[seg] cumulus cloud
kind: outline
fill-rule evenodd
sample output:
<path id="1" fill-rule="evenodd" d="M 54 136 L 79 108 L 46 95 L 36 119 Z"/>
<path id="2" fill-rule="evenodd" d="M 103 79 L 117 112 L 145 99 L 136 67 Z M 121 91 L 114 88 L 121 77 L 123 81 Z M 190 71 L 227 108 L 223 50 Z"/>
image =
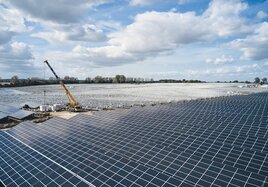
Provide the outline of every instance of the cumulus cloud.
<path id="1" fill-rule="evenodd" d="M 251 33 L 257 25 L 250 23 L 240 15 L 249 7 L 244 1 L 234 0 L 211 0 L 208 7 L 201 15 L 194 12 L 188 12 L 182 13 L 175 10 L 167 12 L 159 12 L 153 11 L 141 13 L 135 16 L 132 23 L 123 27 L 119 24 L 115 25 L 111 22 L 106 22 L 89 24 L 86 18 L 87 13 L 91 8 L 111 1 L 109 0 L 91 0 L 93 1 L 81 0 L 71 2 L 64 0 L 47 1 L 41 0 L 37 2 L 33 2 L 30 0 L 9 0 L 12 5 L 22 11 L 32 19 L 36 19 L 37 23 L 42 28 L 37 33 L 30 35 L 44 39 L 54 44 L 60 42 L 74 45 L 72 51 L 64 52 L 58 52 L 52 51 L 45 55 L 60 64 L 65 66 L 70 65 L 70 69 L 77 69 L 82 66 L 98 67 L 101 66 L 114 66 L 142 61 L 149 58 L 153 58 L 162 55 L 169 55 L 182 46 L 190 44 L 214 41 L 223 38 L 224 40 L 242 35 Z M 262 59 L 265 57 L 256 58 L 258 52 L 265 56 L 264 49 L 267 49 L 267 29 L 259 30 L 243 39 L 236 40 L 231 44 L 243 52 L 244 56 L 250 59 Z M 232 57 L 223 55 L 218 58 L 207 59 L 207 63 L 220 64 L 226 64 L 235 61 Z M 0 30 L 0 43 L 8 43 L 13 35 L 14 29 L 7 32 L 2 32 L 1 29 L 6 27 L 1 27 Z M 158 1 L 146 0 L 131 0 L 132 5 L 143 5 Z M 14 63 L 16 58 L 15 47 L 6 45 L 6 54 L 14 54 Z M 106 41 L 106 45 L 101 43 L 101 47 L 89 47 L 89 42 L 102 42 Z M 217 72 L 237 71 L 238 67 L 229 70 L 217 68 Z M 175 0 L 179 3 L 186 3 L 192 0 Z M 28 63 L 31 58 L 29 54 L 28 58 L 22 59 Z M 23 23 L 23 19 L 14 20 Z M 106 37 L 107 30 L 111 31 Z M 192 74 L 198 73 L 193 69 Z M 64 59 L 60 63 L 58 59 Z M 24 53 L 27 54 L 26 46 Z M 13 25 L 19 24 L 10 24 L 10 28 Z M 44 53 L 39 56 L 43 57 Z M 2 26 L 1 20 L 0 16 L 0 22 Z"/>
<path id="2" fill-rule="evenodd" d="M 149 5 L 155 3 L 161 2 L 161 0 L 131 0 L 130 3 L 130 5 L 135 6 L 145 5 Z M 193 2 L 194 1 L 196 0 L 169 0 L 167 1 L 172 1 L 176 2 L 180 5 L 181 5 Z"/>
<path id="3" fill-rule="evenodd" d="M 227 66 L 216 68 L 211 68 L 200 70 L 189 70 L 185 71 L 184 75 L 215 75 L 232 74 L 238 74 L 252 72 L 259 71 L 260 69 L 263 65 L 253 64 L 249 64 L 251 65 L 232 66 Z"/>
<path id="4" fill-rule="evenodd" d="M 262 19 L 266 18 L 268 16 L 266 12 L 263 11 L 259 11 L 256 16 L 257 18 Z"/>
<path id="5" fill-rule="evenodd" d="M 89 76 L 89 75 L 94 69 L 99 67 L 96 66 L 88 60 L 86 56 L 78 55 L 76 53 L 72 52 L 52 51 L 46 51 L 45 53 L 39 52 L 35 53 L 35 61 L 37 62 L 41 69 L 42 69 L 43 62 L 44 60 L 48 60 L 60 77 L 64 77 L 66 75 L 74 76 L 80 78 Z M 52 76 L 54 75 L 49 71 L 47 71 L 47 77 Z"/>
<path id="6" fill-rule="evenodd" d="M 24 25 L 24 20 L 22 16 L 17 10 L 13 9 L 6 8 L 6 7 L 0 4 L 0 26 L 1 24 L 0 31 L 0 45 L 6 43 L 10 41 L 13 36 L 19 33 L 23 32 L 27 30 L 25 24 Z"/>
<path id="7" fill-rule="evenodd" d="M 204 12 L 203 17 L 204 17 L 207 24 L 208 29 L 214 32 L 219 36 L 237 35 L 243 33 L 248 33 L 252 31 L 253 27 L 246 24 L 246 20 L 241 17 L 240 14 L 249 7 L 246 3 L 243 3 L 239 0 L 231 0 L 233 1 L 227 0 L 214 0 L 210 2 L 208 9 Z M 204 20 L 199 20 L 202 21 Z"/>
<path id="8" fill-rule="evenodd" d="M 19 42 L 13 42 L 8 44 L 0 46 L 0 49 L 1 59 L 8 60 L 25 60 L 32 59 L 32 54 L 31 54 L 29 46 L 27 44 Z"/>
<path id="9" fill-rule="evenodd" d="M 91 7 L 108 2 L 108 0 L 99 1 L 95 0 L 89 2 L 85 0 L 81 0 L 72 3 L 66 3 L 65 0 L 50 2 L 42 0 L 37 3 L 33 3 L 29 0 L 23 2 L 16 0 L 11 0 L 11 3 L 15 6 L 34 17 L 48 21 L 53 21 L 43 23 L 46 29 L 46 31 L 36 33 L 32 35 L 47 40 L 51 43 L 61 42 L 63 43 L 70 42 L 77 45 L 72 51 L 72 55 L 91 63 L 95 65 L 106 66 L 112 66 L 136 62 L 160 55 L 166 55 L 170 54 L 179 47 L 183 45 L 214 40 L 220 37 L 226 37 L 249 32 L 252 28 L 246 24 L 246 20 L 241 18 L 240 13 L 246 9 L 247 5 L 237 0 L 217 0 L 211 1 L 207 10 L 201 15 L 197 15 L 193 12 L 179 13 L 181 12 L 160 12 L 152 11 L 139 14 L 134 17 L 134 22 L 119 30 L 111 33 L 106 37 L 103 31 L 95 25 L 90 24 L 74 23 L 79 18 Z M 90 42 L 101 42 L 107 40 L 108 45 L 100 47 L 84 47 L 80 45 Z M 133 0 L 132 3 L 139 4 L 149 3 L 152 0 Z M 40 9 L 40 12 L 35 12 Z"/>
<path id="10" fill-rule="evenodd" d="M 98 29 L 95 25 L 88 24 L 85 24 L 80 27 L 73 27 L 73 26 L 70 28 L 71 32 L 67 33 L 66 34 L 66 38 L 70 40 L 85 41 L 94 41 L 92 42 L 103 41 L 105 38 L 105 36 L 102 30 Z"/>
<path id="11" fill-rule="evenodd" d="M 231 41 L 231 46 L 235 48 L 240 50 L 243 54 L 243 58 L 249 60 L 263 60 L 268 58 L 268 52 L 267 54 L 268 44 L 268 24 L 267 22 L 263 22 L 257 27 L 254 33 L 255 34 L 250 35 L 243 39 L 237 39 L 232 42 Z"/>
<path id="12" fill-rule="evenodd" d="M 100 42 L 105 40 L 106 36 L 102 30 L 91 24 L 82 24 L 84 25 L 78 24 L 67 24 L 63 25 L 56 25 L 52 26 L 52 31 L 42 32 L 32 34 L 32 36 L 41 38 L 50 42 L 51 43 L 62 42 L 64 43 L 72 41 L 75 42 Z"/>
<path id="13" fill-rule="evenodd" d="M 230 56 L 228 56 L 222 55 L 221 57 L 214 59 L 209 59 L 211 58 L 206 59 L 206 63 L 215 64 L 217 65 L 222 64 L 226 64 L 231 63 L 235 60 Z"/>
<path id="14" fill-rule="evenodd" d="M 212 69 L 214 68 L 210 69 L 209 69 L 205 71 L 205 74 L 210 74 L 214 73 L 215 74 L 220 74 L 237 73 L 242 73 L 257 70 L 255 69 L 259 68 L 259 65 L 257 64 L 253 64 L 251 65 L 234 66 L 231 66 L 227 67 Z"/>
<path id="15" fill-rule="evenodd" d="M 88 10 L 101 4 L 109 2 L 109 0 L 77 0 L 73 1 L 65 0 L 55 0 L 51 1 L 43 0 L 36 1 L 28 0 L 10 0 L 10 3 L 17 8 L 28 14 L 34 18 L 38 18 L 44 20 L 60 23 L 71 23 L 78 22 L 80 18 L 84 16 L 87 12 Z"/>
<path id="16" fill-rule="evenodd" d="M 131 63 L 135 61 L 140 61 L 150 57 L 154 57 L 158 55 L 169 54 L 179 47 L 186 44 L 209 41 L 221 37 L 226 37 L 249 32 L 252 30 L 252 26 L 247 26 L 246 21 L 240 17 L 240 13 L 246 9 L 247 5 L 237 0 L 232 1 L 216 0 L 210 3 L 208 8 L 203 15 L 197 15 L 193 12 L 180 13 L 178 12 L 158 12 L 154 11 L 142 13 L 134 17 L 134 22 L 123 29 L 108 36 L 108 45 L 103 47 L 88 48 L 80 46 L 75 48 L 73 51 L 75 54 L 79 54 L 98 65 L 118 65 L 126 63 Z"/>
<path id="17" fill-rule="evenodd" d="M 59 42 L 64 43 L 71 44 L 85 42 L 103 42 L 106 38 L 105 34 L 100 28 L 93 24 L 89 24 L 87 14 L 91 9 L 97 6 L 102 4 L 111 2 L 113 0 L 80 0 L 71 2 L 67 0 L 61 0 L 49 1 L 41 0 L 37 2 L 33 2 L 30 0 L 21 1 L 17 0 L 12 0 L 8 3 L 10 7 L 14 7 L 21 11 L 26 19 L 41 26 L 40 31 L 33 34 L 30 36 L 41 38 L 47 41 L 52 44 L 59 43 Z"/>
<path id="18" fill-rule="evenodd" d="M 1 1 L 0 8 L 0 44 L 7 43 L 15 34 L 26 30 L 24 23 L 24 20 L 30 21 L 41 26 L 42 30 L 31 35 L 37 37 L 47 40 L 51 43 L 62 42 L 100 42 L 104 41 L 106 37 L 102 30 L 93 24 L 89 24 L 85 19 L 87 19 L 87 12 L 99 5 L 113 1 L 111 0 L 80 0 L 71 2 L 67 0 L 62 0 L 48 1 L 42 0 L 35 2 L 28 0 L 23 1 L 17 0 L 13 0 L 9 1 Z"/>
<path id="19" fill-rule="evenodd" d="M 13 43 L 9 43 L 0 46 L 0 63 L 1 69 L 6 71 L 9 73 L 23 73 L 35 70 L 33 61 L 33 56 L 30 48 L 27 44 L 18 42 L 11 42 Z M 5 74 L 4 71 L 3 74 Z"/>
<path id="20" fill-rule="evenodd" d="M 94 65 L 99 66 L 116 66 L 124 64 L 131 63 L 138 61 L 140 61 L 144 59 L 144 57 L 140 55 L 135 55 L 131 53 L 124 51 L 121 49 L 117 47 L 113 46 L 106 46 L 102 47 L 90 48 L 84 47 L 79 45 L 75 47 L 72 51 L 72 55 L 76 57 L 85 61 L 90 62 Z"/>
<path id="21" fill-rule="evenodd" d="M 198 22 L 200 21 L 194 12 L 185 13 L 163 12 L 145 12 L 147 13 L 140 14 L 135 17 L 135 22 L 127 26 L 124 30 L 111 34 L 109 44 L 112 46 L 120 46 L 124 51 L 133 52 L 133 53 L 138 52 L 146 53 L 151 52 L 159 52 L 176 48 L 179 44 L 186 44 L 199 41 L 204 41 L 210 37 L 210 31 L 209 33 L 204 24 Z"/>

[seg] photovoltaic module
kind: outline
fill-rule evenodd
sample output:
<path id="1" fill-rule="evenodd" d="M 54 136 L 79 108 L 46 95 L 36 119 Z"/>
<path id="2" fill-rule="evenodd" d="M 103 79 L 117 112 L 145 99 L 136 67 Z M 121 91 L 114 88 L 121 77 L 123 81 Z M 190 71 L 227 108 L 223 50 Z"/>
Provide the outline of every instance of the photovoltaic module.
<path id="1" fill-rule="evenodd" d="M 120 109 L 109 112 L 102 111 L 90 116 L 88 115 L 80 114 L 68 120 L 60 118 L 55 118 L 39 124 L 35 124 L 31 122 L 25 122 L 6 131 L 0 131 L 0 182 L 6 186 L 110 186 L 114 187 L 145 186 L 152 187 L 165 186 L 268 186 L 268 93 L 254 94 L 185 102 L 145 107 L 135 107 L 128 110 Z"/>

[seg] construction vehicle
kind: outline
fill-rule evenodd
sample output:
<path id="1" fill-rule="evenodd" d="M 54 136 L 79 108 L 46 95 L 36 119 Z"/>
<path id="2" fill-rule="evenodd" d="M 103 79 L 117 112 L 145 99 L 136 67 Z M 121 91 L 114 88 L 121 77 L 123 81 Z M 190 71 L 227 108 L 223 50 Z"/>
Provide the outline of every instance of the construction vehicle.
<path id="1" fill-rule="evenodd" d="M 59 82 L 61 86 L 64 90 L 67 96 L 69 101 L 68 105 L 68 109 L 71 111 L 77 111 L 81 110 L 81 106 L 80 105 L 75 99 L 68 89 L 67 88 L 64 83 L 58 76 L 50 65 L 48 61 L 46 60 L 45 59 L 44 63 L 47 64 L 47 65 L 50 69 L 56 78 Z"/>

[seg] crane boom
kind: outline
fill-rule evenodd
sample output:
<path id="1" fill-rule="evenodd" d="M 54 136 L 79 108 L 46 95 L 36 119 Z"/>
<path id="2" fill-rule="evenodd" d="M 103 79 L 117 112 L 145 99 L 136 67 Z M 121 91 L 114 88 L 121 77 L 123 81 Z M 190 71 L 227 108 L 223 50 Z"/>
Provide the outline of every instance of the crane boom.
<path id="1" fill-rule="evenodd" d="M 69 105 L 75 109 L 80 108 L 80 107 L 79 103 L 78 103 L 70 92 L 67 88 L 63 82 L 55 72 L 53 68 L 50 65 L 46 59 L 44 62 L 45 63 L 46 63 L 56 78 L 60 83 L 60 84 L 64 90 L 67 96 L 69 101 Z"/>
<path id="2" fill-rule="evenodd" d="M 46 59 L 44 62 L 45 63 L 46 63 L 54 75 L 55 75 L 56 79 L 60 81 L 60 79 L 53 69 L 50 65 Z"/>

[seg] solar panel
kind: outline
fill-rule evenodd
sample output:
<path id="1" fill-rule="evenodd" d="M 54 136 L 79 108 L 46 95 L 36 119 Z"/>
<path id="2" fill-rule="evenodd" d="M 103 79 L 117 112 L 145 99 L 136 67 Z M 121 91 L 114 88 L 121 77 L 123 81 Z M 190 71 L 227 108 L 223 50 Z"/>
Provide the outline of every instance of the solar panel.
<path id="1" fill-rule="evenodd" d="M 10 116 L 18 119 L 22 119 L 29 116 L 33 114 L 33 112 L 24 110 L 20 110 L 14 113 L 10 114 Z"/>
<path id="2" fill-rule="evenodd" d="M 0 112 L 0 119 L 2 119 L 8 116 L 4 113 Z"/>
<path id="3" fill-rule="evenodd" d="M 268 185 L 268 130 L 267 126 L 268 120 L 268 93 L 255 94 L 216 99 L 202 100 L 150 107 L 135 107 L 129 110 L 117 110 L 110 112 L 99 112 L 91 116 L 80 114 L 68 120 L 58 118 L 54 118 L 38 125 L 26 122 L 7 131 L 0 133 L 1 142 L 0 147 L 1 154 L 5 155 L 1 161 L 0 168 L 3 173 L 0 178 L 5 185 L 15 183 L 15 184 L 30 183 L 27 178 L 18 177 L 16 168 L 20 167 L 17 163 L 17 157 L 27 164 L 23 165 L 23 170 L 31 163 L 35 168 L 40 165 L 51 166 L 43 163 L 51 162 L 57 166 L 62 173 L 56 173 L 62 178 L 56 181 L 57 184 L 80 184 L 100 186 L 208 186 L 263 186 Z M 41 178 L 34 175 L 39 184 L 49 184 Z M 77 183 L 72 182 L 68 177 L 64 177 L 65 172 L 72 176 Z M 5 165 L 8 160 L 10 168 Z M 9 152 L 16 157 L 11 158 Z M 14 171 L 8 175 L 7 171 Z M 45 174 L 41 167 L 40 172 Z M 35 162 L 30 161 L 35 158 Z"/>
<path id="4" fill-rule="evenodd" d="M 171 165 L 167 161 L 159 159 L 156 158 L 155 154 L 160 152 L 160 147 L 157 151 L 157 147 L 152 147 L 155 149 L 155 153 L 151 153 L 151 157 L 155 158 L 148 164 L 152 167 L 160 168 L 161 171 L 164 167 L 164 165 L 169 165 L 169 168 Z M 119 145 L 110 148 L 113 150 L 118 152 L 115 153 L 131 156 L 129 152 L 126 153 L 126 149 L 129 147 L 136 145 L 141 144 L 139 141 L 135 142 L 134 143 L 134 140 L 132 144 L 127 144 L 123 147 L 120 149 L 115 150 L 117 149 L 115 147 L 119 147 L 120 144 L 122 147 L 123 143 L 119 141 Z M 112 134 L 108 134 L 107 137 L 105 137 L 97 142 L 96 141 L 96 145 L 99 145 L 104 148 L 109 148 L 110 144 L 114 144 L 114 143 L 110 137 L 112 137 Z M 138 163 L 142 160 L 146 160 L 145 158 L 149 159 L 150 155 L 148 152 L 144 157 L 138 157 L 146 152 L 146 150 L 144 151 L 135 150 L 136 155 L 132 155 L 130 158 L 139 160 Z M 184 141 L 185 144 L 182 145 L 184 149 L 180 149 L 186 152 L 186 151 L 190 153 L 195 146 L 195 144 L 191 143 L 191 140 L 190 142 Z M 95 137 L 101 134 L 101 131 L 97 131 L 93 129 L 91 129 L 91 135 L 92 133 Z M 218 152 L 218 154 L 213 156 L 216 158 L 214 160 L 218 161 L 220 160 L 222 156 L 222 152 Z M 222 147 L 223 151 L 226 146 L 218 146 L 216 145 L 212 147 L 210 151 L 216 148 L 218 149 Z M 206 155 L 200 155 L 203 157 L 208 157 L 208 159 L 210 159 L 209 154 L 214 155 L 209 152 L 208 151 Z M 170 154 L 171 155 L 177 155 L 182 154 L 178 151 L 172 151 L 173 154 Z M 170 159 L 173 161 L 177 161 L 175 159 L 171 157 L 169 158 L 169 156 L 166 152 L 166 156 L 167 155 L 165 159 Z M 261 172 L 265 172 L 266 174 L 266 168 L 262 168 Z M 175 170 L 173 171 L 169 169 L 171 173 L 169 174 L 174 174 Z M 210 146 L 212 142 L 205 142 Z M 117 139 L 121 135 L 116 135 Z M 237 154 L 235 158 L 239 158 L 239 154 L 238 156 Z M 159 164 L 154 166 L 154 162 Z M 141 145 L 140 145 L 139 147 L 146 147 Z M 205 147 L 205 149 L 203 150 L 205 150 L 209 147 Z M 79 125 L 78 128 L 82 128 Z M 94 137 L 88 137 L 89 139 Z M 224 160 L 224 158 L 221 162 L 221 164 Z M 204 163 L 207 160 L 203 160 Z M 184 156 L 186 157 L 190 156 L 189 154 L 188 156 Z M 66 122 L 63 124 L 66 125 Z M 196 144 L 196 145 L 200 145 L 201 144 Z M 189 148 L 187 149 L 188 144 Z M 149 146 L 147 146 L 148 148 L 149 150 Z M 179 158 L 179 160 L 181 159 L 183 158 Z M 243 167 L 240 169 L 244 169 Z M 135 133 L 134 130 L 133 133 Z M 202 151 L 202 149 L 199 150 Z M 196 157 L 195 160 L 197 160 Z M 183 138 L 182 141 L 183 143 Z M 265 162 L 267 161 L 262 161 Z M 147 163 L 142 163 L 145 164 Z M 238 167 L 239 169 L 239 164 Z"/>
<path id="5" fill-rule="evenodd" d="M 132 183 L 140 178 L 143 184 L 154 183 L 162 183 L 167 186 L 175 186 L 182 183 L 182 181 L 170 176 L 163 174 L 152 169 L 124 158 L 93 145 L 77 137 L 64 136 L 64 133 L 64 132 L 69 133 L 67 129 L 54 129 L 54 131 L 48 134 L 46 130 L 55 124 L 46 122 L 46 126 L 42 127 L 40 125 L 36 126 L 26 125 L 20 127 L 21 129 L 14 128 L 9 133 L 13 136 L 15 136 L 25 143 L 30 145 L 36 150 L 47 156 L 60 164 L 65 166 L 72 171 L 78 173 L 76 174 L 86 179 L 84 180 L 92 181 L 92 184 L 99 186 L 100 180 L 99 178 L 106 178 L 109 180 L 103 182 L 111 187 L 116 181 L 121 182 L 126 176 L 128 181 L 134 180 Z M 110 177 L 104 176 L 100 173 L 105 172 L 112 173 Z M 63 136 L 59 137 L 56 134 L 63 132 Z M 159 177 L 165 178 L 165 181 L 161 180 Z M 189 184 L 185 180 L 184 185 Z M 71 130 L 72 126 L 69 126 L 69 130 Z M 79 150 L 84 150 L 84 153 Z"/>
<path id="6" fill-rule="evenodd" d="M 11 105 L 5 104 L 7 103 L 1 103 L 0 101 L 0 119 L 4 118 L 10 116 L 8 117 L 13 117 L 18 119 L 22 119 L 32 114 L 33 114 L 33 112 L 24 110 L 21 110 L 20 107 L 13 104 Z"/>
<path id="7" fill-rule="evenodd" d="M 73 185 L 88 186 L 86 183 L 78 179 L 75 175 L 71 173 L 63 167 L 51 160 L 35 151 L 31 148 L 13 138 L 7 134 L 0 132 L 0 151 L 1 149 L 0 166 L 1 171 L 0 173 L 0 177 L 3 182 L 6 186 L 55 186 L 64 184 L 67 185 Z"/>
<path id="8" fill-rule="evenodd" d="M 19 107 L 14 107 L 16 106 L 6 104 L 4 103 L 0 103 L 1 108 L 0 111 L 7 114 L 13 113 L 19 110 Z"/>

